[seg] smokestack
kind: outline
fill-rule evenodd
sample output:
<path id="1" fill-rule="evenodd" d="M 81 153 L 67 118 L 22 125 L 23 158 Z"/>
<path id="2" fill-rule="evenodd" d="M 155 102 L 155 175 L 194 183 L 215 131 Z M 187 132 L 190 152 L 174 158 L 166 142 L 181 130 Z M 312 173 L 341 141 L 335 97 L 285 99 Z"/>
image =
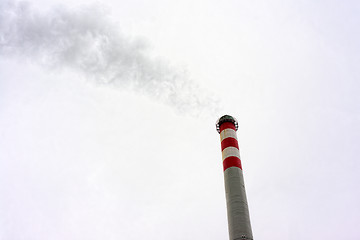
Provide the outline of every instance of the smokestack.
<path id="1" fill-rule="evenodd" d="M 244 183 L 242 168 L 236 132 L 238 128 L 238 123 L 236 119 L 228 115 L 224 115 L 216 122 L 216 128 L 220 135 L 222 154 L 226 196 L 229 232 L 230 240 L 252 240 L 253 238 L 251 227 L 248 207 Z"/>

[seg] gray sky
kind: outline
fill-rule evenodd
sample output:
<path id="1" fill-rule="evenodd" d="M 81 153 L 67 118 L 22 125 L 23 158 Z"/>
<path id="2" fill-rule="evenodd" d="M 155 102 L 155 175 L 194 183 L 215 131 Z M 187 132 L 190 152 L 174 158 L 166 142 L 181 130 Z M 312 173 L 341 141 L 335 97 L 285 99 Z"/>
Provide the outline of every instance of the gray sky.
<path id="1" fill-rule="evenodd" d="M 360 4 L 356 1 L 221 1 L 119 1 L 107 0 L 97 4 L 86 1 L 41 1 L 19 2 L 5 0 L 0 3 L 0 240 L 95 239 L 161 239 L 228 239 L 225 198 L 219 136 L 214 123 L 222 114 L 231 114 L 239 120 L 238 134 L 254 239 L 359 239 L 360 205 L 360 164 L 358 159 L 360 134 L 360 45 Z"/>

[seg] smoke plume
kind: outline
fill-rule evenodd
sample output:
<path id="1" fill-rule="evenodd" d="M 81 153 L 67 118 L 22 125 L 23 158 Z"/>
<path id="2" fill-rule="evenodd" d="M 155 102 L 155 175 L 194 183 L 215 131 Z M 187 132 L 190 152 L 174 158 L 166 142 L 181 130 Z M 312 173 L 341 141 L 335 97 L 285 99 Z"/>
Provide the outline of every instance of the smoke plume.
<path id="1" fill-rule="evenodd" d="M 123 34 L 115 22 L 111 21 L 106 11 L 98 6 L 89 6 L 78 9 L 70 9 L 63 6 L 50 9 L 46 12 L 37 10 L 31 5 L 25 2 L 3 1 L 0 5 L 0 55 L 20 56 L 24 59 L 28 59 L 50 68 L 69 68 L 80 72 L 88 78 L 97 82 L 119 87 L 129 88 L 146 94 L 173 106 L 182 111 L 193 109 L 197 110 L 205 108 L 213 109 L 217 103 L 209 94 L 205 94 L 191 79 L 185 71 L 172 67 L 165 61 L 151 56 L 149 48 L 143 39 L 132 38 Z"/>

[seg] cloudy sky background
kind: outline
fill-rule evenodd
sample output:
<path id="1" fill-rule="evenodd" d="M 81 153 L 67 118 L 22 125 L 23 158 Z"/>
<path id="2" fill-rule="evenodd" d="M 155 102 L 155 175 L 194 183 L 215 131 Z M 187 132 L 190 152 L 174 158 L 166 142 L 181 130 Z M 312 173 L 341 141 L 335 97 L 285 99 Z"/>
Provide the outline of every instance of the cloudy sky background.
<path id="1" fill-rule="evenodd" d="M 238 134 L 254 239 L 359 239 L 360 205 L 360 165 L 359 161 L 360 123 L 360 27 L 360 4 L 356 1 L 221 1 L 112 1 L 92 2 L 84 1 L 41 1 L 19 2 L 6 0 L 0 3 L 0 240 L 97 239 L 228 239 L 225 198 L 219 137 L 214 124 L 222 114 L 231 114 L 239 120 Z"/>

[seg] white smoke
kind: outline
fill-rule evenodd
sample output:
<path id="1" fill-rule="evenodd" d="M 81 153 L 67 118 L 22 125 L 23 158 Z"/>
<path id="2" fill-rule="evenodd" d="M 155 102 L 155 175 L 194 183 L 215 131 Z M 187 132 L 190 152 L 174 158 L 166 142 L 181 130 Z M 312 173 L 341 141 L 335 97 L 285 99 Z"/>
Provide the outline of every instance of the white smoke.
<path id="1" fill-rule="evenodd" d="M 210 95 L 206 94 L 193 82 L 185 71 L 172 67 L 163 60 L 151 57 L 149 49 L 144 40 L 131 38 L 122 33 L 116 23 L 109 18 L 107 12 L 100 6 L 89 6 L 78 9 L 70 9 L 63 6 L 54 8 L 46 12 L 37 11 L 33 6 L 25 2 L 4 1 L 0 3 L 0 55 L 20 56 L 24 59 L 29 59 L 51 68 L 69 68 L 79 71 L 99 83 L 109 84 L 113 86 L 124 87 L 139 91 L 173 106 L 182 111 L 193 109 L 197 111 L 201 109 L 212 109 L 216 108 L 217 103 Z"/>

